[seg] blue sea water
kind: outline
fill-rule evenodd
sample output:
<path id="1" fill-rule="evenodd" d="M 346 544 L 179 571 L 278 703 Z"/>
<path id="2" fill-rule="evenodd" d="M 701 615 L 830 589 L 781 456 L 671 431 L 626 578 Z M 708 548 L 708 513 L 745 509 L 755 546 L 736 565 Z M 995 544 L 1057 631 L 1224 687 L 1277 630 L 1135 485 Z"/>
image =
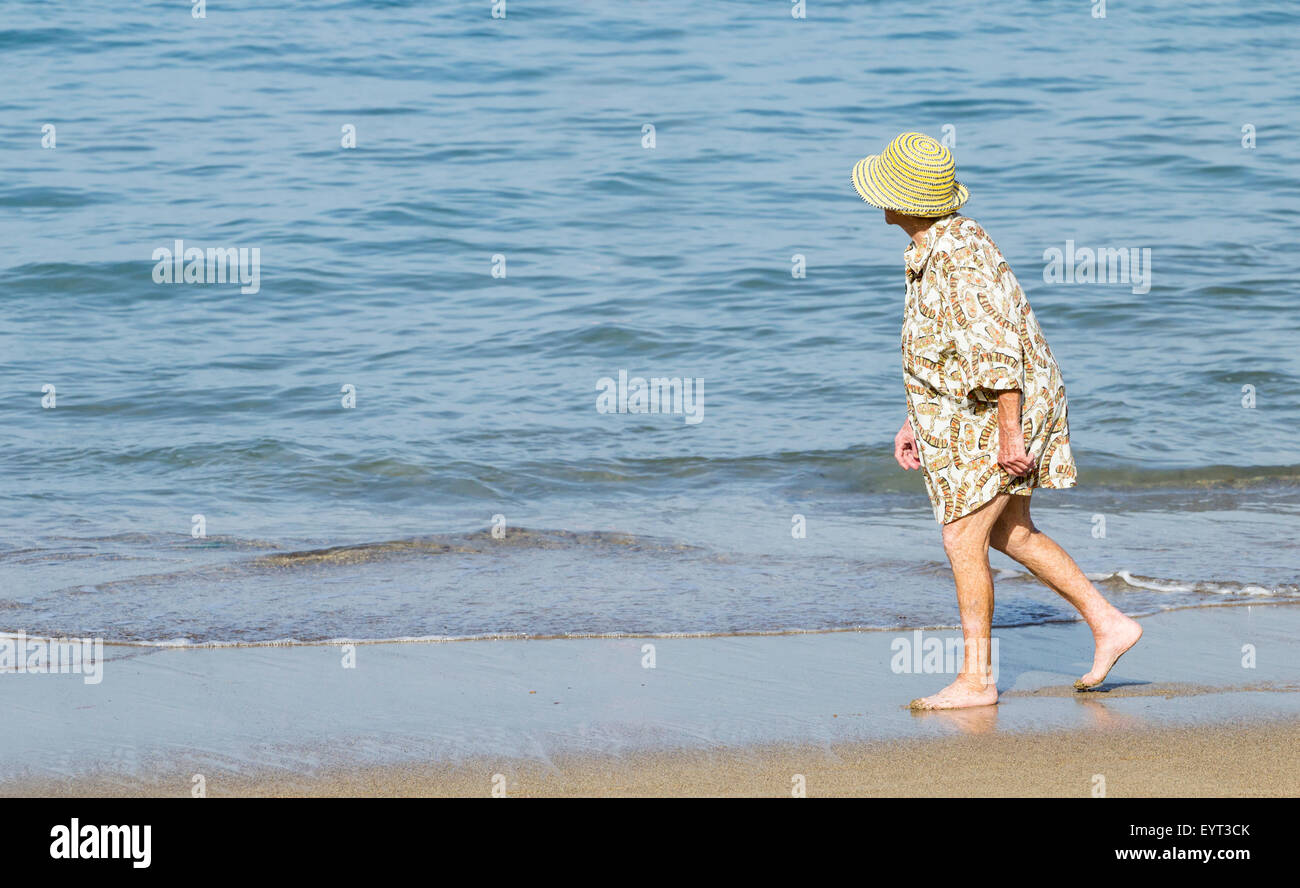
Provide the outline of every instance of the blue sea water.
<path id="1" fill-rule="evenodd" d="M 1295 253 L 1300 210 L 1300 9 L 1293 3 L 1115 2 L 1097 19 L 1090 1 L 912 4 L 811 1 L 802 20 L 783 2 L 509 2 L 504 20 L 485 2 L 209 3 L 201 20 L 183 0 L 105 6 L 0 0 L 0 301 L 0 463 L 0 629 L 154 643 L 632 633 L 716 633 L 948 625 L 956 620 L 950 577 L 921 480 L 894 465 L 891 445 L 904 413 L 899 352 L 905 238 L 849 187 L 851 165 L 905 129 L 950 138 L 973 216 L 996 238 L 1026 290 L 1066 377 L 1080 487 L 1035 495 L 1035 517 L 1126 611 L 1300 598 L 1300 330 Z M 619 374 L 702 379 L 702 417 L 599 413 L 598 381 Z M 259 283 L 156 283 L 154 253 L 179 241 L 190 247 L 258 250 Z M 1150 285 L 1045 281 L 1045 252 L 1077 248 L 1150 250 Z M 1070 608 L 999 556 L 999 624 L 1070 619 Z"/>

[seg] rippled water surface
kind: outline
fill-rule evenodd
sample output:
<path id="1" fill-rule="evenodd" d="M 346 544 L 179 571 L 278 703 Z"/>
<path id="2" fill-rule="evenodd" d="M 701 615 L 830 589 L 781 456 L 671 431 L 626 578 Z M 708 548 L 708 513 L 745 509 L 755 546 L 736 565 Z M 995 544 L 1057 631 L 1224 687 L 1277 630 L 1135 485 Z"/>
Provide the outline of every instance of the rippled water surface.
<path id="1" fill-rule="evenodd" d="M 905 236 L 852 193 L 850 166 L 906 128 L 952 136 L 970 214 L 995 236 L 1026 289 L 1066 376 L 1080 488 L 1035 496 L 1035 516 L 1128 611 L 1300 597 L 1300 329 L 1294 248 L 1300 212 L 1298 9 L 1292 2 L 1112 4 L 1098 21 L 1087 3 L 954 3 L 927 17 L 909 3 L 812 3 L 801 22 L 780 2 L 510 3 L 503 22 L 483 3 L 212 3 L 199 21 L 183 1 L 91 6 L 5 1 L 0 3 L 1 301 L 0 630 L 98 635 L 117 640 L 214 642 L 520 634 L 734 632 L 954 623 L 951 581 L 920 480 L 893 465 L 892 438 L 904 416 L 898 348 Z M 619 374 L 703 379 L 702 418 L 598 413 L 597 380 Z M 154 283 L 154 250 L 184 245 L 260 250 L 260 285 Z M 1077 247 L 1151 250 L 1151 285 L 1045 282 L 1044 251 Z M 1008 570 L 999 581 L 999 623 L 1066 619 L 1072 612 L 1034 581 Z M 807 538 L 791 537 L 792 516 L 806 517 Z"/>

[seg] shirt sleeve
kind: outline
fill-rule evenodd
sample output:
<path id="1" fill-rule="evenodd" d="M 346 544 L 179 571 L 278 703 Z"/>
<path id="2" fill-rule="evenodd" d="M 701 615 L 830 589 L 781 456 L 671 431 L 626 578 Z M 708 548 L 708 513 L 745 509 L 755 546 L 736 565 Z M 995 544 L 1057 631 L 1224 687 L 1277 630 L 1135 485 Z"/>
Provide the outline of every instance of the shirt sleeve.
<path id="1" fill-rule="evenodd" d="M 1023 318 L 1016 287 L 1004 285 L 985 269 L 976 264 L 957 264 L 945 256 L 939 269 L 951 342 L 962 374 L 962 383 L 967 397 L 976 400 L 996 400 L 997 391 L 1023 389 L 1023 358 L 1020 334 Z"/>

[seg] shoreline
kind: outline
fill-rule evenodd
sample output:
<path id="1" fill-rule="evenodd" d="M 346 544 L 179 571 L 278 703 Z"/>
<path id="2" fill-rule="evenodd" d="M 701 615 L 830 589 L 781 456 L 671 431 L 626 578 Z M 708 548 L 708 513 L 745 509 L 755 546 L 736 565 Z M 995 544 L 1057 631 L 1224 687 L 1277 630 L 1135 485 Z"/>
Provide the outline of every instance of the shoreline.
<path id="1" fill-rule="evenodd" d="M 916 631 L 956 633 L 961 627 L 957 623 L 898 627 L 858 626 L 761 630 L 654 632 L 624 632 L 556 634 L 495 633 L 467 636 L 410 636 L 372 639 L 343 637 L 317 640 L 288 638 L 262 641 L 207 641 L 193 642 L 183 639 L 168 641 L 132 641 L 117 639 L 94 639 L 104 647 L 150 651 L 252 649 L 358 646 L 411 645 L 449 645 L 478 642 L 513 642 L 719 639 L 876 633 L 904 634 Z M 1125 613 L 1129 617 L 1139 620 L 1182 611 L 1196 611 L 1214 608 L 1300 607 L 1300 599 L 1232 601 L 1177 605 L 1157 610 Z M 83 642 L 93 640 L 78 636 L 55 636 L 18 630 L 0 630 L 0 641 L 24 639 L 29 642 Z M 1083 623 L 1078 617 L 1063 616 L 1028 622 L 993 624 L 993 632 Z"/>
<path id="2" fill-rule="evenodd" d="M 203 774 L 210 795 L 490 795 L 483 774 L 507 774 L 507 795 L 788 794 L 789 774 L 777 789 L 770 780 L 796 766 L 844 794 L 1009 794 L 1073 794 L 1079 784 L 1059 768 L 1088 769 L 1089 748 L 1106 761 L 1087 773 L 1122 773 L 1123 785 L 1136 794 L 1300 794 L 1292 764 L 1300 750 L 1300 605 L 1278 604 L 1173 610 L 1141 619 L 1147 633 L 1097 692 L 1078 693 L 1070 685 L 1091 663 L 1091 637 L 1081 622 L 997 629 L 1000 705 L 956 712 L 912 713 L 906 703 L 947 683 L 940 657 L 929 663 L 916 641 L 947 640 L 955 632 L 914 630 L 754 636 L 485 640 L 472 645 L 398 643 L 224 648 L 117 648 L 105 659 L 101 684 L 87 684 L 76 674 L 6 674 L 0 680 L 12 717 L 0 726 L 0 795 L 190 795 L 192 775 Z M 1000 764 L 971 770 L 983 757 Z"/>

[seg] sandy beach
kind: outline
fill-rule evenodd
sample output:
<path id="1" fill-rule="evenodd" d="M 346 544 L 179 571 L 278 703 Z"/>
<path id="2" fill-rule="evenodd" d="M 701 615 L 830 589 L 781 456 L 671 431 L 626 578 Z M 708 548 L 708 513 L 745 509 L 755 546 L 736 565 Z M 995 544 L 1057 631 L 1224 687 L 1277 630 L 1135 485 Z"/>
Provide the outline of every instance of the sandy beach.
<path id="1" fill-rule="evenodd" d="M 304 774 L 229 774 L 207 779 L 206 792 L 211 797 L 711 797 L 791 797 L 800 787 L 805 797 L 1088 797 L 1101 790 L 1106 797 L 1294 797 L 1300 794 L 1300 773 L 1294 757 L 1300 742 L 1300 719 L 1241 726 L 1196 726 L 1086 730 L 1025 734 L 977 734 L 911 743 L 884 741 L 845 744 L 639 753 L 626 756 L 559 756 L 547 762 L 479 760 L 447 766 L 424 762 Z M 30 796 L 175 796 L 192 778 L 178 774 L 167 777 L 21 781 L 5 787 L 8 793 Z M 974 730 L 982 719 L 975 715 L 966 725 Z"/>
<path id="2" fill-rule="evenodd" d="M 0 792 L 6 795 L 187 796 L 200 781 L 206 795 L 509 795 L 790 795 L 795 775 L 804 774 L 808 795 L 1091 795 L 1098 774 L 1112 796 L 1300 794 L 1300 660 L 1293 651 L 1300 606 L 1191 608 L 1145 618 L 1146 638 L 1118 665 L 1102 691 L 1079 695 L 1069 685 L 1091 657 L 1087 628 L 1073 623 L 998 629 L 1000 705 L 955 713 L 911 713 L 907 701 L 946 682 L 945 675 L 904 671 L 917 661 L 898 652 L 918 639 L 913 632 L 871 632 L 735 637 L 578 639 L 357 645 L 351 654 L 334 645 L 176 649 L 108 647 L 99 685 L 75 675 L 1 675 L 12 717 L 0 730 Z"/>

